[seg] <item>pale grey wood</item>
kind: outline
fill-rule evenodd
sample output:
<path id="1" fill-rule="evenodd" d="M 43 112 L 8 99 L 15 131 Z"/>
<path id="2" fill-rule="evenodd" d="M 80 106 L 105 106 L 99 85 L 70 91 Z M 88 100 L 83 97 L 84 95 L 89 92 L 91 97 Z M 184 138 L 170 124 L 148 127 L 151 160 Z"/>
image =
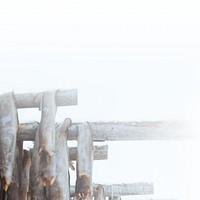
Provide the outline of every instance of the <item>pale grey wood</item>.
<path id="1" fill-rule="evenodd" d="M 121 200 L 121 197 L 119 196 L 112 196 L 114 197 L 109 197 L 109 199 L 107 200 Z"/>
<path id="2" fill-rule="evenodd" d="M 93 141 L 113 141 L 136 140 L 176 140 L 191 139 L 186 135 L 186 125 L 184 122 L 172 121 L 165 121 L 153 122 L 149 121 L 147 122 L 90 122 L 91 129 L 93 134 Z M 22 127 L 18 131 L 18 140 L 33 140 L 35 131 L 36 123 L 34 122 L 33 126 L 29 123 L 20 125 Z M 74 123 L 69 129 L 68 140 L 77 140 L 78 136 L 78 125 L 81 123 Z M 30 136 L 25 136 L 26 134 Z"/>
<path id="3" fill-rule="evenodd" d="M 39 123 L 35 121 L 28 123 L 23 123 L 19 124 L 18 129 L 17 136 L 17 140 L 20 141 L 35 141 L 35 137 L 37 128 L 39 127 Z"/>
<path id="4" fill-rule="evenodd" d="M 42 93 L 26 93 L 22 94 L 15 94 L 15 96 L 17 108 L 32 108 L 39 107 L 40 105 L 41 100 L 42 96 Z M 78 93 L 77 89 L 72 89 L 70 90 L 57 90 L 56 102 L 57 106 L 66 106 L 77 105 L 78 101 Z"/>
<path id="5" fill-rule="evenodd" d="M 16 145 L 17 132 L 18 124 L 18 118 L 16 105 L 14 96 L 12 92 L 8 93 L 6 93 L 2 95 L 0 95 L 0 177 L 3 181 L 5 190 L 7 190 L 9 185 L 12 181 L 13 170 L 15 165 Z"/>
<path id="6" fill-rule="evenodd" d="M 144 199 L 138 199 L 141 200 L 179 200 L 175 198 L 146 198 Z"/>
<path id="7" fill-rule="evenodd" d="M 23 200 L 27 200 L 28 193 L 29 189 L 30 173 L 31 161 L 31 152 L 26 150 L 24 150 L 23 153 L 23 163 L 21 171 L 22 173 L 21 179 L 20 194 L 20 199 Z"/>
<path id="8" fill-rule="evenodd" d="M 55 125 L 55 117 L 57 108 L 56 107 L 56 102 L 55 98 L 56 94 L 56 91 L 45 91 L 42 96 L 41 105 L 40 109 L 41 109 L 42 114 L 41 115 L 41 121 L 39 125 L 39 149 L 38 149 L 40 157 L 39 169 L 38 173 L 38 177 L 40 181 L 44 186 L 48 185 L 52 185 L 55 179 L 56 175 L 56 163 L 54 154 L 55 154 Z"/>
<path id="9" fill-rule="evenodd" d="M 69 187 L 69 178 L 68 174 L 69 162 L 68 156 L 67 137 L 66 130 L 67 130 L 71 123 L 71 120 L 69 119 L 65 119 L 63 123 L 56 128 L 56 147 L 54 157 L 55 155 L 56 165 L 56 177 L 54 182 L 49 188 L 49 197 L 46 199 L 53 200 L 69 200 L 70 196 Z"/>
<path id="10" fill-rule="evenodd" d="M 93 161 L 93 143 L 92 134 L 90 126 L 90 124 L 86 122 L 87 123 L 80 124 L 78 127 L 78 132 L 79 132 L 78 136 L 77 155 L 77 171 L 76 190 L 75 199 L 79 199 L 79 197 L 83 197 L 82 198 L 87 200 L 91 200 L 93 196 L 92 191 L 92 181 Z"/>
<path id="11" fill-rule="evenodd" d="M 150 195 L 154 194 L 154 187 L 153 183 L 146 183 L 138 182 L 140 183 L 122 184 L 104 185 L 102 185 L 104 189 L 105 196 L 109 197 L 110 196 L 120 196 L 137 195 Z M 70 187 L 70 192 L 71 196 L 74 196 L 75 192 L 75 187 L 73 186 Z M 97 189 L 99 185 L 100 184 L 93 184 L 93 191 L 95 192 Z"/>
<path id="12" fill-rule="evenodd" d="M 96 190 L 96 194 L 94 200 L 105 200 L 106 198 L 104 193 L 104 189 L 102 185 L 99 185 Z"/>
<path id="13" fill-rule="evenodd" d="M 38 176 L 39 167 L 40 157 L 38 152 L 39 144 L 39 126 L 36 131 L 36 135 L 35 140 L 34 147 L 31 152 L 32 154 L 31 164 L 30 173 L 30 181 L 29 194 L 29 198 L 34 199 L 39 199 L 43 200 L 44 198 L 44 187 L 39 183 Z"/>
<path id="14" fill-rule="evenodd" d="M 93 156 L 94 158 L 92 159 L 97 160 L 106 160 L 108 157 L 108 145 L 103 145 L 101 146 L 93 146 Z M 70 160 L 76 160 L 77 158 L 77 148 L 75 147 L 70 147 L 69 150 L 69 156 Z"/>

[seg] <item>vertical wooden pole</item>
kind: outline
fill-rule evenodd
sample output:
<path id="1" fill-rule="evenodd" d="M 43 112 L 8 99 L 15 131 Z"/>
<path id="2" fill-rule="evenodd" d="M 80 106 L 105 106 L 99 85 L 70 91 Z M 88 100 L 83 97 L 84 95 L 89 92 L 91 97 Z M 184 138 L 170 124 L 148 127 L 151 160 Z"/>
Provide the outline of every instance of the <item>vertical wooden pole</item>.
<path id="1" fill-rule="evenodd" d="M 24 150 L 23 157 L 23 161 L 21 171 L 22 171 L 20 191 L 20 200 L 27 200 L 28 193 L 29 189 L 29 179 L 30 181 L 29 177 L 31 164 L 31 152 L 27 150 Z"/>
<path id="2" fill-rule="evenodd" d="M 41 121 L 39 127 L 39 151 L 40 159 L 39 170 L 38 174 L 40 182 L 45 186 L 48 185 L 52 185 L 56 177 L 56 171 L 55 173 L 56 166 L 54 152 L 55 154 L 55 125 L 56 105 L 56 92 L 54 91 L 47 91 L 43 93 L 41 104 L 41 112 L 42 110 Z"/>
<path id="3" fill-rule="evenodd" d="M 7 196 L 8 200 L 21 200 L 19 194 L 20 196 L 19 192 L 20 188 L 19 184 L 20 184 L 19 170 L 20 171 L 18 163 L 18 158 L 19 154 L 17 149 L 15 155 L 15 166 L 13 172 L 12 181 L 8 189 Z"/>
<path id="4" fill-rule="evenodd" d="M 46 199 L 51 200 L 70 200 L 69 181 L 68 171 L 69 165 L 67 141 L 67 130 L 71 125 L 71 119 L 67 119 L 69 118 L 65 119 L 62 125 L 57 127 L 56 130 L 56 136 L 55 140 L 56 146 L 55 151 L 56 171 L 56 178 L 53 184 L 50 186 L 48 190 L 49 190 L 48 195 L 50 196 Z"/>
<path id="5" fill-rule="evenodd" d="M 17 110 L 14 97 L 14 95 L 11 91 L 11 93 L 7 93 L 2 95 L 0 95 L 0 170 L 1 188 L 3 185 L 3 189 L 6 191 L 12 181 L 13 170 L 15 165 L 16 147 L 17 133 L 18 125 L 18 121 Z"/>
<path id="6" fill-rule="evenodd" d="M 39 167 L 40 157 L 38 152 L 39 144 L 39 128 L 38 126 L 36 133 L 34 145 L 34 147 L 31 153 L 32 153 L 31 167 L 30 170 L 30 182 L 29 195 L 31 199 L 36 200 L 43 200 L 44 198 L 44 188 L 40 183 L 39 185 L 38 176 Z"/>
<path id="7" fill-rule="evenodd" d="M 102 185 L 99 185 L 97 189 L 97 194 L 95 196 L 94 200 L 105 200 L 106 198 L 104 193 L 104 189 Z"/>
<path id="8" fill-rule="evenodd" d="M 77 157 L 77 179 L 76 184 L 75 199 L 82 199 L 91 200 L 93 197 L 93 186 L 92 181 L 93 161 L 93 141 L 91 129 L 90 125 L 87 121 L 87 123 L 80 124 L 78 128 L 79 132 L 78 138 Z"/>

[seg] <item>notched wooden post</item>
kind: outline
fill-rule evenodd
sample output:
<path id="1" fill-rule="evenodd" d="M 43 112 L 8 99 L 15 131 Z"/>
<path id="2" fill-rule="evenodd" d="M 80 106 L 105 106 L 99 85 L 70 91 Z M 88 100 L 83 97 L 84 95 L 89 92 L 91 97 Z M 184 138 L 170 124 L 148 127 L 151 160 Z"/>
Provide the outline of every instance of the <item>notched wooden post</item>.
<path id="1" fill-rule="evenodd" d="M 15 165 L 15 159 L 16 143 L 18 124 L 17 108 L 16 107 L 14 95 L 11 91 L 10 93 L 7 93 L 0 96 L 0 171 L 1 187 L 6 191 L 12 181 L 13 170 Z"/>
<path id="2" fill-rule="evenodd" d="M 90 125 L 87 121 L 86 123 L 80 124 L 78 128 L 79 132 L 78 139 L 78 145 L 77 150 L 78 154 L 77 163 L 77 178 L 76 185 L 75 198 L 73 199 L 84 199 L 91 200 L 93 197 L 93 187 L 92 180 L 93 160 L 93 143 L 92 132 L 90 126 Z"/>
<path id="3" fill-rule="evenodd" d="M 55 152 L 56 170 L 56 178 L 53 184 L 49 188 L 49 197 L 46 199 L 53 200 L 68 200 L 70 199 L 69 182 L 68 171 L 69 165 L 67 141 L 67 131 L 68 129 L 71 125 L 71 119 L 67 118 L 68 119 L 65 119 L 62 125 L 59 125 L 56 129 L 56 145 Z"/>
<path id="4" fill-rule="evenodd" d="M 40 157 L 39 172 L 38 172 L 40 181 L 44 186 L 48 185 L 52 185 L 55 179 L 56 176 L 55 167 L 56 169 L 55 156 L 53 156 L 55 152 L 55 117 L 57 108 L 56 107 L 56 92 L 54 91 L 47 91 L 43 93 L 41 104 L 41 109 L 42 113 L 41 120 L 39 127 L 39 149 L 38 149 Z"/>

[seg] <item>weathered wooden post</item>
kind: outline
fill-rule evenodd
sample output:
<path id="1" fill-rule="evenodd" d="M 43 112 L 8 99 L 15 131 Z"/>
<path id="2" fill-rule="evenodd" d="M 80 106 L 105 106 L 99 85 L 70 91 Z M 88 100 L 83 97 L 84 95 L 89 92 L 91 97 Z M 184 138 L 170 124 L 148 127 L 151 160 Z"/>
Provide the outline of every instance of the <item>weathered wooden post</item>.
<path id="1" fill-rule="evenodd" d="M 56 146 L 55 151 L 54 157 L 55 155 L 56 169 L 56 177 L 54 183 L 50 186 L 48 188 L 48 194 L 47 199 L 50 200 L 68 200 L 70 199 L 69 182 L 68 170 L 69 166 L 68 150 L 67 143 L 67 129 L 70 127 L 71 123 L 71 119 L 68 118 L 64 120 L 63 124 L 57 127 L 56 130 L 56 135 L 55 142 Z"/>
<path id="2" fill-rule="evenodd" d="M 15 168 L 16 147 L 17 131 L 18 127 L 18 123 L 17 108 L 15 102 L 14 94 L 11 92 L 12 93 L 7 93 L 0 96 L 0 172 L 1 186 L 1 190 L 8 191 L 7 190 L 12 181 L 13 172 L 14 166 Z M 4 193 L 3 191 L 0 194 L 0 195 Z"/>
<path id="3" fill-rule="evenodd" d="M 21 181 L 19 182 L 21 182 L 20 187 L 20 200 L 27 200 L 28 196 L 29 188 L 30 175 L 31 159 L 31 152 L 27 150 L 24 150 L 23 153 L 23 159 L 21 171 L 22 171 Z"/>
<path id="4" fill-rule="evenodd" d="M 30 172 L 30 182 L 29 195 L 31 199 L 45 200 L 44 199 L 44 188 L 40 183 L 39 185 L 38 177 L 39 165 L 40 161 L 40 157 L 38 152 L 39 144 L 39 128 L 38 126 L 36 133 L 34 145 L 34 147 L 32 151 L 32 156 Z"/>
<path id="5" fill-rule="evenodd" d="M 105 200 L 106 198 L 104 193 L 104 189 L 102 185 L 99 185 L 97 189 L 96 190 L 96 194 L 94 200 Z"/>
<path id="6" fill-rule="evenodd" d="M 91 200 L 93 197 L 93 185 L 92 180 L 93 160 L 93 143 L 92 132 L 90 126 L 88 122 L 81 124 L 78 127 L 79 134 L 78 137 L 78 145 L 77 150 L 78 154 L 77 163 L 77 178 L 76 185 L 75 198 L 76 200 L 81 199 Z"/>

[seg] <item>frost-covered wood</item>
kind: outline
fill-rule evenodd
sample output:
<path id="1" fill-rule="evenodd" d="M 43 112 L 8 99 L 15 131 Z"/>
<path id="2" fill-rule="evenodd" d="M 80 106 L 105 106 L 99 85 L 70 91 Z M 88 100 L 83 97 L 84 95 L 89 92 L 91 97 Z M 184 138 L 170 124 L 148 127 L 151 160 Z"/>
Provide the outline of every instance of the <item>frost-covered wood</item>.
<path id="1" fill-rule="evenodd" d="M 76 190 L 75 199 L 83 199 L 90 200 L 93 198 L 92 183 L 93 160 L 93 142 L 91 129 L 89 123 L 85 122 L 87 123 L 80 124 L 78 128 L 79 132 L 78 138 L 77 157 L 77 171 Z"/>
<path id="2" fill-rule="evenodd" d="M 154 188 L 153 183 L 144 183 L 138 182 L 140 183 L 121 184 L 106 185 L 102 185 L 104 189 L 105 196 L 109 197 L 110 196 L 119 196 L 136 195 L 150 195 L 154 194 Z M 75 192 L 75 187 L 73 186 L 70 187 L 70 192 L 71 196 L 74 196 Z M 99 185 L 100 184 L 93 184 L 93 190 L 95 194 L 95 190 L 96 192 Z"/>
<path id="3" fill-rule="evenodd" d="M 56 147 L 54 157 L 55 155 L 56 165 L 56 178 L 54 182 L 49 188 L 49 194 L 48 192 L 49 197 L 46 199 L 53 200 L 69 200 L 70 197 L 69 186 L 68 167 L 69 169 L 68 153 L 67 140 L 67 136 L 66 132 L 69 127 L 71 124 L 71 120 L 66 118 L 62 125 L 58 126 L 56 129 Z"/>
<path id="4" fill-rule="evenodd" d="M 15 94 L 15 96 L 17 108 L 30 108 L 39 107 L 40 105 L 41 100 L 42 96 L 42 93 L 26 93 L 22 94 Z M 78 97 L 76 88 L 71 90 L 57 90 L 56 101 L 56 105 L 59 106 L 64 106 L 77 105 Z"/>
<path id="5" fill-rule="evenodd" d="M 115 141 L 136 140 L 178 140 L 186 138 L 186 124 L 182 122 L 172 121 L 164 121 L 154 122 L 148 121 L 150 122 L 90 122 L 92 133 L 93 131 L 93 141 Z M 32 124 L 29 123 L 20 125 L 21 128 L 18 131 L 18 140 L 33 140 L 37 124 L 35 122 Z M 68 140 L 77 140 L 78 136 L 78 125 L 82 123 L 71 124 L 73 125 L 69 129 Z"/>
<path id="6" fill-rule="evenodd" d="M 101 146 L 93 146 L 93 154 L 94 160 L 104 160 L 108 158 L 108 145 L 103 145 Z M 77 160 L 77 147 L 70 147 L 69 150 L 69 159 L 72 160 Z"/>
<path id="7" fill-rule="evenodd" d="M 15 157 L 17 132 L 18 124 L 17 107 L 16 109 L 15 99 L 13 93 L 11 92 L 12 93 L 8 93 L 1 95 L 0 96 L 0 171 L 1 187 L 2 185 L 6 191 L 12 180 L 13 171 L 15 164 Z"/>

